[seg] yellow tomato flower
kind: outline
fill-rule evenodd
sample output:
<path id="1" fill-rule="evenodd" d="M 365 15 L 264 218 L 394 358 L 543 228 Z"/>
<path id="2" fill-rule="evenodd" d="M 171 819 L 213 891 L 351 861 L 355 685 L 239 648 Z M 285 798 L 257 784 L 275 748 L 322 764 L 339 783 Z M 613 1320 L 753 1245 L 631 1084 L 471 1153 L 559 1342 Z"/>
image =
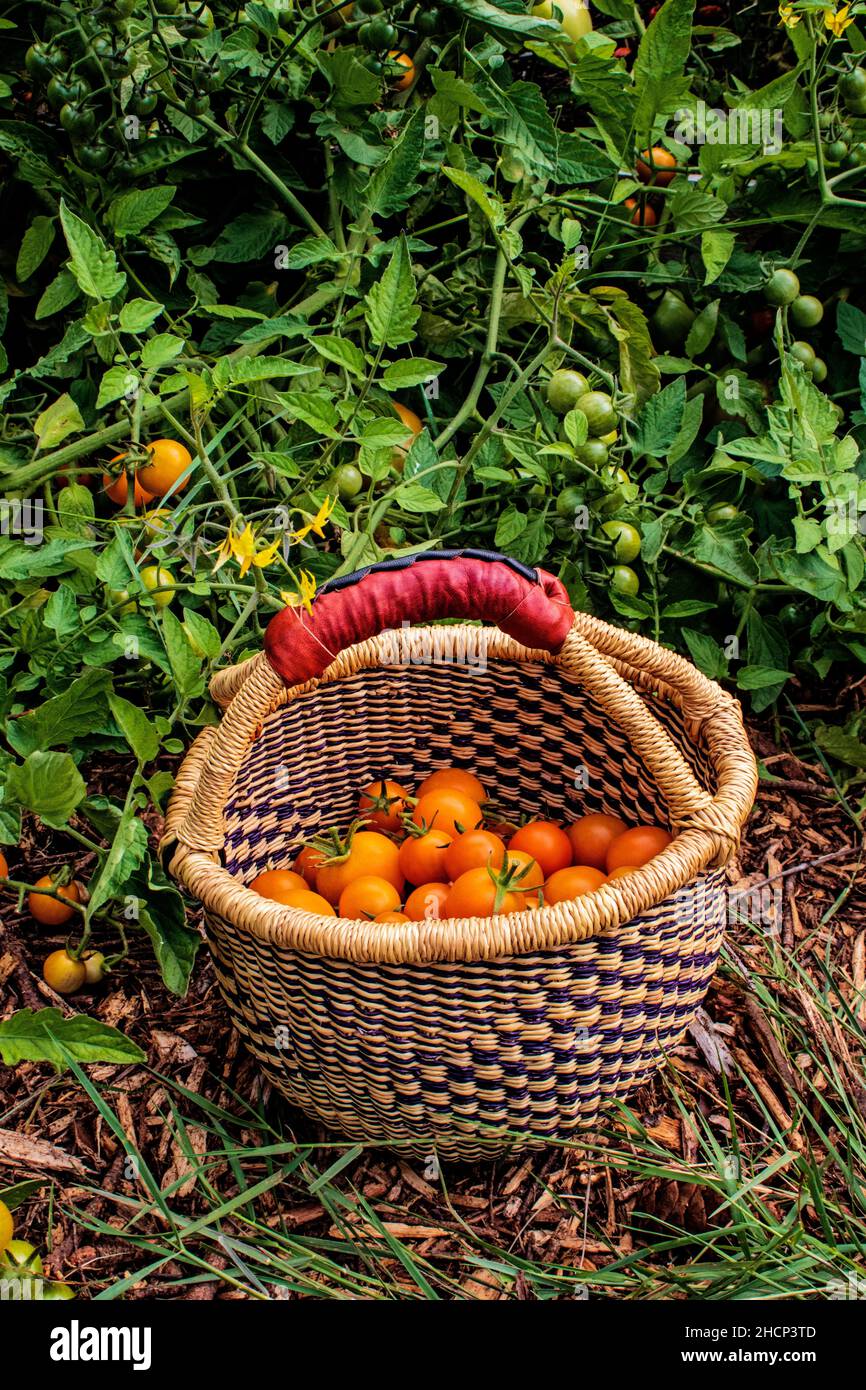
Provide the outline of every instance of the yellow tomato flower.
<path id="1" fill-rule="evenodd" d="M 849 16 L 850 4 L 842 6 L 837 12 L 829 9 L 824 9 L 824 24 L 832 32 L 835 37 L 842 37 L 845 30 L 853 21 L 853 16 Z"/>
<path id="2" fill-rule="evenodd" d="M 312 600 L 316 592 L 316 579 L 307 571 L 301 571 L 298 578 L 299 586 L 299 591 L 282 591 L 280 595 L 284 603 L 292 607 L 303 606 L 310 614 L 312 609 Z"/>
<path id="3" fill-rule="evenodd" d="M 255 536 L 251 526 L 248 522 L 239 534 L 232 526 L 216 551 L 218 558 L 213 571 L 217 570 L 232 556 L 239 564 L 242 579 L 253 565 L 261 569 L 273 561 L 281 546 L 281 536 L 262 549 L 257 549 Z"/>
<path id="4" fill-rule="evenodd" d="M 324 536 L 323 528 L 336 504 L 336 498 L 326 497 L 313 520 L 294 531 L 290 533 L 289 539 L 294 542 L 304 539 L 311 532 L 321 537 Z"/>
<path id="5" fill-rule="evenodd" d="M 794 28 L 800 21 L 800 16 L 795 14 L 791 4 L 779 4 L 778 11 L 780 18 L 780 24 L 790 29 Z"/>

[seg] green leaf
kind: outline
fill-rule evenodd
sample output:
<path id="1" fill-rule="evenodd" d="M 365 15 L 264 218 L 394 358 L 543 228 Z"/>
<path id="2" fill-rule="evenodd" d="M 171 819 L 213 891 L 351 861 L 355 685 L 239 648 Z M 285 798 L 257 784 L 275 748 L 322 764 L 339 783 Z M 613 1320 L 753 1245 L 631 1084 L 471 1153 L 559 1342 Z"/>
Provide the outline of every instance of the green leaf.
<path id="1" fill-rule="evenodd" d="M 108 698 L 109 706 L 117 724 L 139 763 L 143 765 L 153 760 L 157 755 L 160 745 L 158 732 L 141 707 L 112 692 Z"/>
<path id="2" fill-rule="evenodd" d="M 485 0 L 449 0 L 449 7 L 468 17 L 474 23 L 500 38 L 508 40 L 520 39 L 523 43 L 528 39 L 553 42 L 562 38 L 562 30 L 557 23 L 528 14 L 521 8 L 514 11 L 494 5 Z"/>
<path id="3" fill-rule="evenodd" d="M 502 228 L 505 221 L 505 213 L 503 201 L 496 193 L 490 193 L 479 180 L 464 170 L 443 166 L 442 171 L 447 178 L 471 198 L 480 209 L 489 225 L 496 232 Z"/>
<path id="4" fill-rule="evenodd" d="M 665 455 L 674 443 L 683 423 L 686 399 L 686 385 L 683 377 L 678 377 L 645 403 L 637 416 L 635 436 L 633 444 L 636 453 L 654 455 Z"/>
<path id="5" fill-rule="evenodd" d="M 180 355 L 184 346 L 184 340 L 179 336 L 166 332 L 155 335 L 146 342 L 141 353 L 142 366 L 147 370 L 155 370 L 166 365 Z"/>
<path id="6" fill-rule="evenodd" d="M 77 405 L 68 393 L 64 393 L 38 415 L 33 426 L 37 439 L 37 450 L 54 448 L 71 434 L 85 430 L 85 423 Z"/>
<path id="7" fill-rule="evenodd" d="M 91 669 L 70 684 L 68 688 L 17 719 L 8 721 L 6 733 L 9 743 L 18 754 L 24 757 L 36 751 L 74 744 L 75 740 L 106 729 L 108 725 L 107 689 L 110 683 L 108 672 Z M 72 606 L 73 625 L 77 627 L 77 615 L 74 600 L 68 589 L 59 589 L 56 594 L 65 593 Z"/>
<path id="8" fill-rule="evenodd" d="M 727 675 L 727 660 L 723 651 L 717 642 L 705 633 L 684 627 L 680 630 L 695 664 L 702 673 L 711 679 L 718 680 Z"/>
<path id="9" fill-rule="evenodd" d="M 736 244 L 735 232 L 725 229 L 713 229 L 704 231 L 701 236 L 701 256 L 706 271 L 704 285 L 710 285 L 717 279 L 727 265 Z"/>
<path id="10" fill-rule="evenodd" d="M 837 321 L 836 326 L 838 338 L 846 350 L 861 356 L 866 356 L 866 314 L 856 306 L 846 301 L 839 300 L 837 311 Z"/>
<path id="11" fill-rule="evenodd" d="M 756 665 L 744 665 L 737 672 L 737 687 L 744 690 L 759 690 L 765 687 L 779 685 L 791 678 L 792 672 Z"/>
<path id="12" fill-rule="evenodd" d="M 633 69 L 633 76 L 637 98 L 637 107 L 634 120 L 635 128 L 642 140 L 650 135 L 657 114 L 671 114 L 679 108 L 688 89 L 688 81 L 683 76 L 691 45 L 691 29 L 695 0 L 666 0 L 643 34 Z"/>
<path id="13" fill-rule="evenodd" d="M 131 190 L 115 198 L 109 206 L 105 215 L 107 223 L 119 237 L 141 232 L 161 215 L 173 200 L 176 191 L 174 187 L 162 185 Z"/>
<path id="14" fill-rule="evenodd" d="M 167 607 L 162 614 L 163 635 L 167 654 L 179 695 L 188 698 L 200 692 L 203 684 L 201 674 L 201 660 L 194 652 L 182 624 Z"/>
<path id="15" fill-rule="evenodd" d="M 212 379 L 215 388 L 222 390 L 251 382 L 307 375 L 316 369 L 310 365 L 302 365 L 285 358 L 260 356 L 234 359 L 227 357 L 218 360 L 212 371 Z"/>
<path id="16" fill-rule="evenodd" d="M 325 236 L 309 236 L 288 247 L 281 261 L 281 265 L 290 270 L 304 269 L 311 265 L 321 263 L 328 260 L 338 260 L 342 255 L 332 240 Z"/>
<path id="17" fill-rule="evenodd" d="M 424 148 L 424 110 L 421 106 L 410 118 L 386 158 L 374 172 L 366 188 L 365 201 L 368 212 L 373 217 L 386 217 L 402 210 L 418 190 L 417 177 L 420 171 Z"/>
<path id="18" fill-rule="evenodd" d="M 57 829 L 64 827 L 86 793 L 85 783 L 69 753 L 49 752 L 37 750 L 28 755 L 23 764 L 13 764 L 8 771 L 5 795 L 7 801 L 18 804 L 31 811 L 47 825 Z"/>
<path id="19" fill-rule="evenodd" d="M 365 316 L 374 344 L 395 347 L 411 341 L 415 336 L 415 325 L 420 311 L 415 302 L 415 284 L 404 235 L 397 242 L 389 263 L 380 279 L 372 286 L 365 299 Z"/>
<path id="20" fill-rule="evenodd" d="M 513 504 L 509 504 L 501 514 L 498 520 L 494 540 L 496 548 L 507 552 L 527 526 L 527 516 L 518 510 Z"/>
<path id="21" fill-rule="evenodd" d="M 54 240 L 55 230 L 53 217 L 37 215 L 24 234 L 17 258 L 15 274 L 19 283 L 25 281 L 37 270 L 44 260 Z"/>
<path id="22" fill-rule="evenodd" d="M 822 723 L 815 728 L 815 739 L 819 747 L 831 757 L 859 769 L 866 769 L 866 744 L 837 726 L 829 726 Z"/>
<path id="23" fill-rule="evenodd" d="M 351 341 L 337 336 L 323 335 L 311 338 L 310 345 L 325 359 L 336 363 L 355 376 L 362 377 L 366 374 L 366 364 L 363 352 Z"/>
<path id="24" fill-rule="evenodd" d="M 60 218 L 70 255 L 69 268 L 79 287 L 85 295 L 100 302 L 110 300 L 123 289 L 126 282 L 126 275 L 119 271 L 115 254 L 92 228 L 69 209 L 62 199 L 60 205 Z"/>
<path id="25" fill-rule="evenodd" d="M 139 924 L 149 935 L 165 986 L 173 993 L 181 997 L 186 994 L 197 951 L 201 943 L 199 933 L 187 925 L 183 901 L 175 886 L 167 879 L 158 862 L 149 858 L 146 867 L 131 880 L 130 888 L 139 897 Z"/>
<path id="26" fill-rule="evenodd" d="M 423 357 L 413 358 L 408 357 L 387 365 L 383 371 L 382 384 L 387 391 L 403 390 L 417 385 L 424 384 L 436 378 L 445 368 L 445 363 Z"/>
<path id="27" fill-rule="evenodd" d="M 22 1062 L 50 1062 L 58 1073 L 66 1069 L 69 1057 L 81 1064 L 110 1063 L 125 1065 L 146 1061 L 146 1054 L 133 1042 L 117 1030 L 87 1014 L 64 1017 L 56 1007 L 33 1010 L 25 1007 L 0 1022 L 0 1053 L 6 1066 L 16 1066 Z"/>
<path id="28" fill-rule="evenodd" d="M 758 578 L 758 569 L 744 536 L 724 536 L 708 527 L 698 530 L 688 552 L 700 561 L 711 565 L 726 577 L 740 584 L 752 585 Z"/>
<path id="29" fill-rule="evenodd" d="M 444 505 L 444 501 L 430 489 L 422 484 L 413 480 L 402 482 L 396 490 L 395 499 L 403 510 L 415 514 L 439 511 Z"/>
<path id="30" fill-rule="evenodd" d="M 103 374 L 100 384 L 95 407 L 99 409 L 122 398 L 132 399 L 139 388 L 140 378 L 131 368 L 125 365 L 112 366 Z"/>
<path id="31" fill-rule="evenodd" d="M 142 298 L 134 298 L 126 303 L 120 310 L 119 319 L 119 324 L 122 331 L 139 334 L 145 332 L 160 315 L 164 310 L 164 306 L 156 301 Z"/>
<path id="32" fill-rule="evenodd" d="M 703 308 L 691 325 L 686 341 L 685 350 L 689 357 L 693 358 L 706 350 L 715 335 L 721 300 L 715 300 Z"/>
<path id="33" fill-rule="evenodd" d="M 40 320 L 60 312 L 78 297 L 80 290 L 75 278 L 70 271 L 64 268 L 60 270 L 53 280 L 49 283 L 38 301 L 34 314 L 35 319 Z"/>
<path id="34" fill-rule="evenodd" d="M 87 907 L 88 919 L 103 904 L 128 893 L 128 885 L 131 877 L 147 857 L 148 833 L 135 805 L 131 803 L 125 807 L 119 819 L 109 850 L 98 875 L 90 884 L 90 896 Z"/>
<path id="35" fill-rule="evenodd" d="M 210 660 L 215 660 L 221 653 L 222 646 L 219 631 L 211 622 L 195 610 L 187 608 L 184 612 L 183 625 L 195 653 L 203 656 Z"/>

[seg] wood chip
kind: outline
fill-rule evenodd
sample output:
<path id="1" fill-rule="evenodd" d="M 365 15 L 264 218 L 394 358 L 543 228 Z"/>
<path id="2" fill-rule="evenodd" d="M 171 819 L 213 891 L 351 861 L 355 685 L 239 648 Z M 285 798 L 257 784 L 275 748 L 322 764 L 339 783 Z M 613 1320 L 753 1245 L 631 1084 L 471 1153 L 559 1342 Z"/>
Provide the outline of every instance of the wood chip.
<path id="1" fill-rule="evenodd" d="M 12 1164 L 41 1171 L 69 1172 L 83 1178 L 87 1171 L 85 1165 L 76 1157 L 51 1144 L 44 1140 L 6 1130 L 0 1130 L 0 1162 Z"/>

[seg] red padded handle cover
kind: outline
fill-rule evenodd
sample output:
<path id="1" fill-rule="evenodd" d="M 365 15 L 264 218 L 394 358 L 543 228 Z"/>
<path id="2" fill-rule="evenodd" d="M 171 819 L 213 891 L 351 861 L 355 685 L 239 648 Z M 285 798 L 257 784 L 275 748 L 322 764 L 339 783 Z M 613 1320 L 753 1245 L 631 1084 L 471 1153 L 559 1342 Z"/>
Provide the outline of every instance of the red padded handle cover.
<path id="1" fill-rule="evenodd" d="M 321 674 L 343 649 L 408 621 L 413 623 L 445 618 L 473 618 L 492 622 L 525 646 L 556 652 L 560 648 L 575 619 L 565 588 L 558 579 L 542 570 L 531 571 L 504 558 L 461 552 L 425 552 L 400 565 L 390 561 L 340 582 L 342 587 L 321 590 L 310 616 L 303 608 L 287 607 L 271 620 L 264 636 L 267 659 L 288 686 L 300 684 Z"/>

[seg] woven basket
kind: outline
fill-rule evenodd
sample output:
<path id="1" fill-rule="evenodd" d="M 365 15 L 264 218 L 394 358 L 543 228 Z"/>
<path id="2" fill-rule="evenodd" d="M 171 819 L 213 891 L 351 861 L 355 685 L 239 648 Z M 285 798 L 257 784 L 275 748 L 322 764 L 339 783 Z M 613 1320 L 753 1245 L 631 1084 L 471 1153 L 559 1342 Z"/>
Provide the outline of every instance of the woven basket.
<path id="1" fill-rule="evenodd" d="M 484 551 L 428 553 L 365 570 L 321 589 L 311 616 L 290 608 L 271 622 L 264 653 L 215 676 L 211 690 L 225 711 L 220 726 L 201 732 L 180 770 L 166 825 L 173 874 L 203 906 L 219 984 L 236 1026 L 269 1080 L 294 1104 L 350 1138 L 465 1159 L 564 1138 L 651 1075 L 694 1018 L 716 965 L 726 918 L 725 867 L 754 799 L 757 773 L 736 701 L 681 658 L 647 640 L 572 611 L 558 580 Z M 676 832 L 674 842 L 644 868 L 577 900 L 509 916 L 393 925 L 322 918 L 267 901 L 243 886 L 265 869 L 288 865 L 301 843 L 323 827 L 350 824 L 360 786 L 381 775 L 416 784 L 435 768 L 454 764 L 472 768 L 501 807 L 566 820 L 591 811 L 619 812 L 627 821 L 665 823 Z M 466 624 L 401 627 L 407 619 L 460 615 L 497 621 L 502 629 Z"/>

